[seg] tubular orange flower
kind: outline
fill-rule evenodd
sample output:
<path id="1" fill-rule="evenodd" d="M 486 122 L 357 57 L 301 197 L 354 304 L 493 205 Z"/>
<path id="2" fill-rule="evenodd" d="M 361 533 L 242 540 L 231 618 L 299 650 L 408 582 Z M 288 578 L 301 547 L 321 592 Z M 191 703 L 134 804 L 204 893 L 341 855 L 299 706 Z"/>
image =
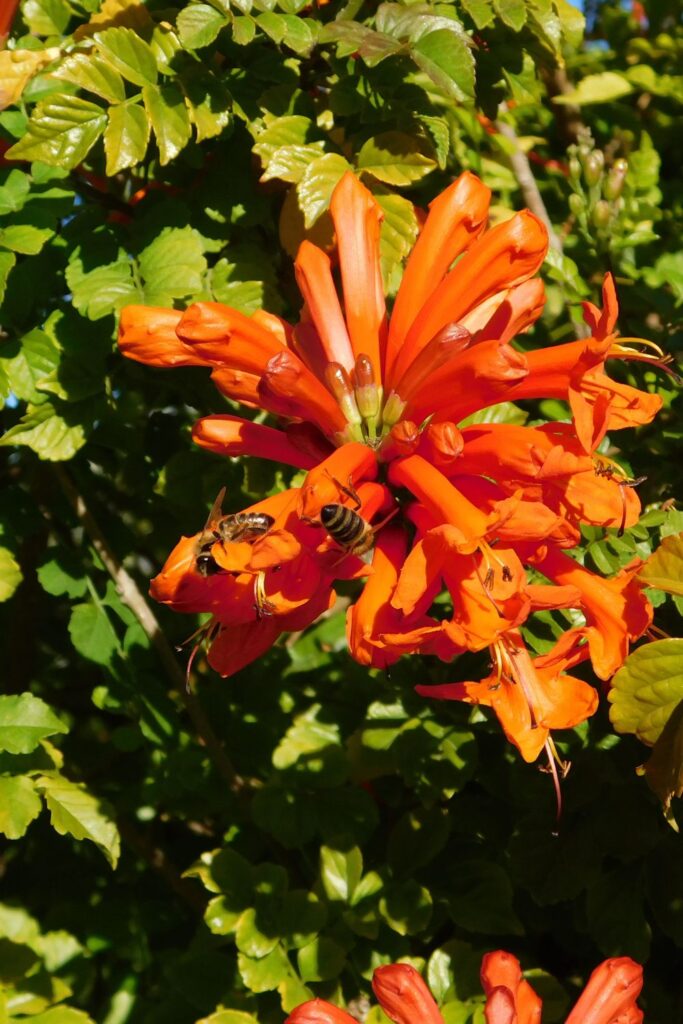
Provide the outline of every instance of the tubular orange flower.
<path id="1" fill-rule="evenodd" d="M 594 970 L 583 993 L 567 1018 L 565 1024 L 642 1024 L 643 1015 L 635 1002 L 642 988 L 642 967 L 627 957 L 607 959 Z M 512 954 L 499 950 L 484 955 L 481 966 L 481 981 L 486 999 L 484 1010 L 487 1024 L 541 1024 L 543 1002 L 523 976 L 520 963 Z M 443 1024 L 444 1018 L 421 975 L 408 963 L 396 963 L 377 968 L 373 974 L 372 988 L 385 1014 L 396 1024 Z M 288 1016 L 285 1024 L 350 1024 L 352 1017 L 326 1001 L 315 999 L 300 1005 Z"/>
<path id="2" fill-rule="evenodd" d="M 565 553 L 577 547 L 584 524 L 623 531 L 636 523 L 641 507 L 634 485 L 615 459 L 595 452 L 606 432 L 649 422 L 662 404 L 657 396 L 611 380 L 605 369 L 609 359 L 631 359 L 665 368 L 665 356 L 648 342 L 618 337 L 616 292 L 610 275 L 604 280 L 602 307 L 583 305 L 590 338 L 521 352 L 513 339 L 539 320 L 545 293 L 537 273 L 547 249 L 546 227 L 528 210 L 485 230 L 491 192 L 467 171 L 432 202 L 388 318 L 379 253 L 383 214 L 379 201 L 350 173 L 345 174 L 330 197 L 337 252 L 330 255 L 304 240 L 294 267 L 304 305 L 296 325 L 261 310 L 250 316 L 215 302 L 197 302 L 184 312 L 134 306 L 122 311 L 119 346 L 126 357 L 158 367 L 205 365 L 223 396 L 273 416 L 275 424 L 254 423 L 229 412 L 201 418 L 192 429 L 195 443 L 223 456 L 256 455 L 307 473 L 302 483 L 230 517 L 217 513 L 202 532 L 181 540 L 152 584 L 152 596 L 178 610 L 211 614 L 205 632 L 211 665 L 227 676 L 269 648 L 284 631 L 303 628 L 335 600 L 335 580 L 355 580 L 361 593 L 346 615 L 349 650 L 361 664 L 386 668 L 406 653 L 432 655 L 448 662 L 463 652 L 490 649 L 493 669 L 486 679 L 418 690 L 426 694 L 490 706 L 525 759 L 555 755 L 550 729 L 573 727 L 595 711 L 597 690 L 566 672 L 589 656 L 599 677 L 609 678 L 650 623 L 652 609 L 634 579 L 635 564 L 605 582 Z M 553 397 L 567 403 L 569 421 L 527 426 L 496 423 L 461 424 L 463 419 L 498 402 Z M 535 611 L 574 608 L 587 623 L 568 631 L 550 653 L 532 658 L 520 633 Z M 491 1020 L 509 1012 L 509 998 L 499 992 Z M 444 589 L 445 606 L 433 618 L 430 607 Z"/>

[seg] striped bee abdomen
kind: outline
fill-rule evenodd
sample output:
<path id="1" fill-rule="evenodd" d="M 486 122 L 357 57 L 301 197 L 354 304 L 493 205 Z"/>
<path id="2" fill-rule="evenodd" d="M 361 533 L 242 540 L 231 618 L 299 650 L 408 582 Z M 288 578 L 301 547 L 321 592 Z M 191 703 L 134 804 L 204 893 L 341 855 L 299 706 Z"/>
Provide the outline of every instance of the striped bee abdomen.
<path id="1" fill-rule="evenodd" d="M 331 537 L 341 546 L 350 547 L 356 544 L 364 536 L 369 526 L 362 517 L 355 511 L 340 504 L 330 504 L 323 507 L 320 512 L 320 521 Z"/>

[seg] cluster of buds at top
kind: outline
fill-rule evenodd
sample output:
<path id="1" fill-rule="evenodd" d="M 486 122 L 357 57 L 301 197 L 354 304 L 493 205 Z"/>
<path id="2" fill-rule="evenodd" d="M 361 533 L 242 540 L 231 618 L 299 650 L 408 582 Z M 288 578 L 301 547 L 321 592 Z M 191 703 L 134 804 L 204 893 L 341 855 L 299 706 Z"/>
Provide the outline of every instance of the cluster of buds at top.
<path id="1" fill-rule="evenodd" d="M 643 1014 L 636 1002 L 642 987 L 642 967 L 627 957 L 607 959 L 594 970 L 582 994 L 564 1024 L 642 1024 Z M 523 976 L 519 962 L 513 955 L 503 951 L 495 951 L 484 956 L 481 968 L 481 979 L 486 999 L 485 1012 L 486 1024 L 541 1024 L 543 1002 Z M 373 991 L 385 1014 L 396 1024 L 444 1024 L 444 1018 L 422 977 L 410 964 L 397 963 L 375 969 L 372 982 Z M 300 1005 L 287 1018 L 286 1024 L 355 1024 L 354 1017 L 320 998 Z"/>
<path id="2" fill-rule="evenodd" d="M 588 237 L 595 239 L 596 233 L 607 240 L 607 230 L 617 217 L 625 205 L 622 196 L 628 171 L 628 161 L 623 158 L 616 158 L 610 166 L 606 166 L 605 153 L 594 145 L 590 132 L 586 130 L 577 145 L 569 147 L 569 181 L 574 191 L 569 198 L 569 205 L 581 228 Z"/>

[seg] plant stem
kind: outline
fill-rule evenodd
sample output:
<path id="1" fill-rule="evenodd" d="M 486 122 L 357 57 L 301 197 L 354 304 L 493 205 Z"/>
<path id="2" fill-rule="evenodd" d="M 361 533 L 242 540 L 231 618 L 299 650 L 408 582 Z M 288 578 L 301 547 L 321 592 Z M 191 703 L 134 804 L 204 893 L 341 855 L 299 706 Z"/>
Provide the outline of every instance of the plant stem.
<path id="1" fill-rule="evenodd" d="M 182 697 L 196 731 L 207 750 L 217 770 L 233 792 L 239 792 L 245 785 L 212 728 L 202 707 L 195 695 L 187 691 L 185 677 L 166 638 L 156 617 L 136 583 L 115 555 L 81 494 L 64 467 L 54 463 L 54 470 L 62 488 L 99 557 L 113 580 L 120 598 L 133 613 L 156 650 L 169 678 Z"/>

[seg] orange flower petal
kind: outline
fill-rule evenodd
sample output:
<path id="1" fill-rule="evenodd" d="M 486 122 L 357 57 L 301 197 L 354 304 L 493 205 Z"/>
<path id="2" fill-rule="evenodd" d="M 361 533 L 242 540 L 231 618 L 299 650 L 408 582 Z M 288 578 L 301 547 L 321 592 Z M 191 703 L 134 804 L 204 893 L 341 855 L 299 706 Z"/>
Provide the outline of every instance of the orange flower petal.
<path id="1" fill-rule="evenodd" d="M 407 487 L 429 510 L 439 523 L 449 523 L 458 528 L 466 539 L 466 544 L 472 551 L 476 548 L 480 539 L 484 537 L 488 527 L 488 518 L 463 496 L 448 480 L 442 473 L 419 455 L 413 455 L 390 464 L 389 481 L 395 485 Z"/>
<path id="2" fill-rule="evenodd" d="M 252 455 L 304 469 L 311 469 L 318 461 L 302 451 L 282 432 L 264 425 L 251 422 L 231 415 L 224 414 L 200 418 L 192 427 L 192 439 L 199 446 L 223 456 L 234 457 L 241 455 Z"/>
<path id="3" fill-rule="evenodd" d="M 486 1024 L 518 1024 L 518 1019 L 516 1011 L 514 997 L 508 988 L 498 987 L 491 990 L 488 996 L 484 1012 Z"/>
<path id="4" fill-rule="evenodd" d="M 526 356 L 507 345 L 501 345 L 496 341 L 488 341 L 467 349 L 453 357 L 447 364 L 428 377 L 411 399 L 405 411 L 405 416 L 420 424 L 427 416 L 434 414 L 437 422 L 445 420 L 457 422 L 473 411 L 507 398 L 510 390 L 519 381 L 524 379 L 528 372 Z"/>
<path id="5" fill-rule="evenodd" d="M 567 1018 L 565 1024 L 621 1024 L 620 1014 L 630 1014 L 630 1020 L 639 1020 L 637 1008 L 635 1002 L 642 988 L 643 980 L 643 971 L 641 966 L 627 957 L 607 959 L 594 970 L 583 993 Z"/>
<path id="6" fill-rule="evenodd" d="M 377 458 L 372 449 L 360 443 L 352 442 L 337 449 L 326 459 L 309 472 L 301 489 L 298 509 L 300 517 L 316 519 L 324 505 L 333 503 L 350 504 L 349 496 L 344 494 L 340 487 L 355 487 L 363 480 L 377 477 Z"/>
<path id="7" fill-rule="evenodd" d="M 132 305 L 124 308 L 121 312 L 119 327 L 118 345 L 122 354 L 129 358 L 149 365 L 167 367 L 195 365 L 209 365 L 208 361 L 203 359 L 181 340 L 177 337 L 176 330 L 182 316 L 180 312 L 163 308 Z"/>
<path id="8" fill-rule="evenodd" d="M 259 394 L 264 400 L 266 406 L 283 415 L 313 422 L 324 434 L 333 435 L 344 432 L 347 422 L 339 406 L 330 393 L 297 356 L 294 352 L 283 348 L 263 366 L 263 375 L 259 384 Z"/>
<path id="9" fill-rule="evenodd" d="M 409 964 L 397 963 L 379 967 L 374 971 L 372 983 L 373 990 L 384 1011 L 395 1024 L 444 1024 L 436 1003 L 420 974 Z"/>
<path id="10" fill-rule="evenodd" d="M 233 400 L 249 406 L 258 407 L 260 402 L 258 387 L 261 376 L 226 367 L 216 367 L 211 374 L 211 378 L 220 393 Z"/>
<path id="11" fill-rule="evenodd" d="M 401 623 L 402 616 L 389 604 L 406 554 L 406 539 L 404 531 L 397 527 L 388 526 L 378 534 L 373 553 L 372 573 L 357 601 L 349 609 L 347 615 L 347 638 L 350 650 L 355 660 L 362 664 L 384 668 L 398 660 L 399 654 L 387 655 L 377 643 L 382 632 L 398 629 Z"/>
<path id="12" fill-rule="evenodd" d="M 392 369 L 394 361 L 413 322 L 453 262 L 484 229 L 491 195 L 490 190 L 473 174 L 465 172 L 430 204 L 430 212 L 407 263 L 392 312 L 386 351 L 386 374 L 389 381 L 395 380 Z"/>
<path id="13" fill-rule="evenodd" d="M 332 276 L 329 257 L 320 249 L 305 239 L 299 249 L 295 263 L 295 272 L 298 285 L 323 346 L 328 362 L 337 362 L 351 374 L 355 364 L 354 354 Z"/>
<path id="14" fill-rule="evenodd" d="M 199 355 L 212 365 L 226 365 L 238 370 L 259 374 L 269 359 L 284 348 L 278 335 L 251 318 L 225 305 L 211 302 L 199 302 L 192 305 L 184 312 L 177 328 L 178 336 Z"/>
<path id="15" fill-rule="evenodd" d="M 347 172 L 335 188 L 330 203 L 330 211 L 336 230 L 338 255 L 343 287 L 345 318 L 354 355 L 366 354 L 372 363 L 376 382 L 382 380 L 380 349 L 386 333 L 386 311 L 379 256 L 380 227 L 383 216 L 381 208 L 370 192 L 351 172 Z"/>
<path id="16" fill-rule="evenodd" d="M 581 592 L 581 608 L 586 616 L 587 626 L 586 631 L 594 670 L 601 679 L 609 679 L 623 663 L 628 653 L 629 643 L 642 635 L 652 622 L 653 609 L 634 576 L 640 565 L 639 561 L 624 569 L 614 578 L 606 580 L 581 567 L 570 557 L 550 547 L 544 557 L 536 561 L 537 568 L 546 576 L 561 585 L 572 585 Z"/>
<path id="17" fill-rule="evenodd" d="M 314 999 L 300 1005 L 286 1019 L 285 1024 L 357 1024 L 356 1020 L 348 1014 L 322 999 Z"/>
<path id="18" fill-rule="evenodd" d="M 493 294 L 521 283 L 534 275 L 542 264 L 548 245 L 547 229 L 530 211 L 523 211 L 505 222 L 496 226 L 471 245 L 467 252 L 431 295 L 412 324 L 394 365 L 393 379 L 397 381 L 420 350 L 448 323 L 459 321 L 470 311 Z"/>

